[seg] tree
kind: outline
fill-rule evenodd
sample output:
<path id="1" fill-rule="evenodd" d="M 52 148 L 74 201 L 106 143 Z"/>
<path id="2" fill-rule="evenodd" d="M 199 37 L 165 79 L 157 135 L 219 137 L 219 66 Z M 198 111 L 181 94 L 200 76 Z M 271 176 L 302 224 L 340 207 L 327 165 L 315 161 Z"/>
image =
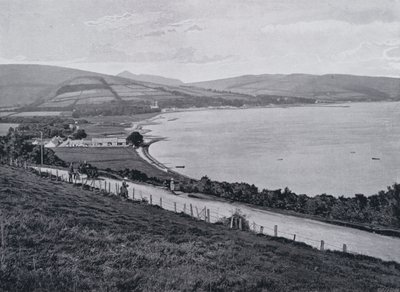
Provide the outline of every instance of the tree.
<path id="1" fill-rule="evenodd" d="M 86 130 L 80 129 L 79 129 L 74 133 L 73 134 L 73 138 L 76 139 L 82 139 L 87 137 L 87 135 L 85 131 Z"/>
<path id="2" fill-rule="evenodd" d="M 127 138 L 127 142 L 131 144 L 132 144 L 137 147 L 141 145 L 142 145 L 143 141 L 143 137 L 139 132 L 135 131 L 136 132 L 132 132 Z"/>

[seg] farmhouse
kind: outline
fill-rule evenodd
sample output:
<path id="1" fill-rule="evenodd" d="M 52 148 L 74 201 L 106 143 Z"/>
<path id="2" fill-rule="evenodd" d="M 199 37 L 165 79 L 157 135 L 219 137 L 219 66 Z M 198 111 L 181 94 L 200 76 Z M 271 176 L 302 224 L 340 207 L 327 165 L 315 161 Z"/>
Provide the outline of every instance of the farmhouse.
<path id="1" fill-rule="evenodd" d="M 63 140 L 64 139 L 58 136 L 55 137 L 53 137 L 49 142 L 44 145 L 45 148 L 53 148 L 58 147 L 61 143 L 62 145 Z"/>
<path id="2" fill-rule="evenodd" d="M 70 138 L 69 138 L 66 140 L 57 147 L 88 147 L 92 146 L 92 141 L 89 139 L 74 140 Z"/>
<path id="3" fill-rule="evenodd" d="M 79 139 L 75 140 L 70 138 L 61 143 L 57 140 L 53 138 L 50 142 L 47 143 L 45 147 L 51 148 L 52 147 L 125 147 L 129 145 L 127 142 L 126 138 L 123 138 L 113 137 L 111 138 L 101 138 L 83 139 Z"/>
<path id="4" fill-rule="evenodd" d="M 92 141 L 92 147 L 115 147 L 128 146 L 128 144 L 126 138 L 120 138 L 114 137 L 112 138 L 93 138 Z"/>

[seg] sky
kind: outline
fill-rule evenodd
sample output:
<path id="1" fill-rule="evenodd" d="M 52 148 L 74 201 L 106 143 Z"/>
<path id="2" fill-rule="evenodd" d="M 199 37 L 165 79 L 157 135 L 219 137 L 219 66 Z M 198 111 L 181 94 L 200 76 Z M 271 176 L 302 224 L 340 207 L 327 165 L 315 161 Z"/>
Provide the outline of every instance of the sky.
<path id="1" fill-rule="evenodd" d="M 301 73 L 318 74 L 337 73 L 361 75 L 400 77 L 400 0 L 394 0 L 184 0 L 5 0 L 0 0 L 0 63 L 31 63 L 63 66 L 111 74 L 117 74 L 125 70 L 138 74 L 153 74 L 176 78 L 189 82 L 208 80 L 251 74 L 280 74 Z"/>

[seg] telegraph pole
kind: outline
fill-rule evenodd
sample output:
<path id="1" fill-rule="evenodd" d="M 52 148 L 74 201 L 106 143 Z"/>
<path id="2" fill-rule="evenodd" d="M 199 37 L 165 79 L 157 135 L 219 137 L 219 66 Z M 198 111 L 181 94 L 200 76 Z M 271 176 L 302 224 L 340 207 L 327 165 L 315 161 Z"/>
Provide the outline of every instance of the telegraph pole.
<path id="1" fill-rule="evenodd" d="M 43 166 L 43 133 L 41 130 L 40 134 L 41 132 L 41 147 L 40 145 L 41 149 L 40 147 L 41 151 L 41 166 Z"/>

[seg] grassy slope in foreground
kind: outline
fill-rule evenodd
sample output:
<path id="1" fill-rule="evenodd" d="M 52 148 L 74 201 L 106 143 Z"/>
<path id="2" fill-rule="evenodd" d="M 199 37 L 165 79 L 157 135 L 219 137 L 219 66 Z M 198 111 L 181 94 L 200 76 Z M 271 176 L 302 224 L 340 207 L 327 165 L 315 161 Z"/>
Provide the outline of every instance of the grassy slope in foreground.
<path id="1" fill-rule="evenodd" d="M 1 216 L 6 222 L 3 266 L 0 270 L 0 290 L 49 291 L 83 290 L 102 291 L 151 291 L 182 290 L 215 291 L 260 291 L 264 289 L 279 291 L 299 290 L 333 290 L 364 291 L 383 287 L 400 288 L 400 265 L 366 257 L 330 252 L 319 252 L 302 244 L 227 229 L 223 226 L 212 225 L 146 205 L 125 202 L 116 197 L 106 197 L 98 193 L 85 191 L 64 183 L 41 179 L 34 174 L 0 165 L 0 206 Z"/>

